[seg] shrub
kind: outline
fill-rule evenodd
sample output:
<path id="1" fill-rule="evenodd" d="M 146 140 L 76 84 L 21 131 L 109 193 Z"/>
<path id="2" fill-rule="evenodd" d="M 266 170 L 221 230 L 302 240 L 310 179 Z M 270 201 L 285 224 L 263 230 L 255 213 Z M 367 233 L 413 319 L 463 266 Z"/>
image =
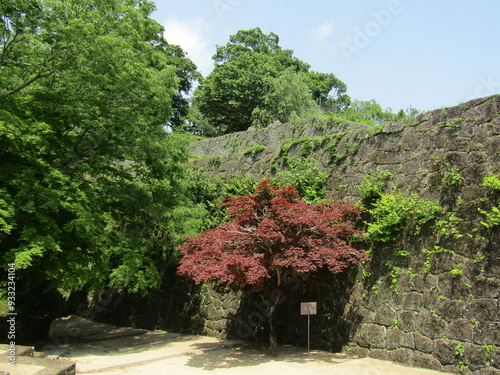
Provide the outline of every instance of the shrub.
<path id="1" fill-rule="evenodd" d="M 400 192 L 395 192 L 392 194 L 382 194 L 379 200 L 373 204 L 373 208 L 368 211 L 373 218 L 373 222 L 367 224 L 367 234 L 369 239 L 376 241 L 388 242 L 396 239 L 396 232 L 406 227 L 415 227 L 415 234 L 419 233 L 421 225 L 436 217 L 436 215 L 442 210 L 438 202 L 420 199 L 416 194 L 405 196 Z"/>
<path id="2" fill-rule="evenodd" d="M 284 170 L 278 170 L 273 180 L 274 183 L 283 186 L 295 186 L 300 194 L 306 202 L 313 203 L 317 203 L 325 198 L 325 187 L 327 176 L 319 166 L 317 161 L 303 157 L 296 156 L 289 159 L 286 163 L 288 169 Z"/>

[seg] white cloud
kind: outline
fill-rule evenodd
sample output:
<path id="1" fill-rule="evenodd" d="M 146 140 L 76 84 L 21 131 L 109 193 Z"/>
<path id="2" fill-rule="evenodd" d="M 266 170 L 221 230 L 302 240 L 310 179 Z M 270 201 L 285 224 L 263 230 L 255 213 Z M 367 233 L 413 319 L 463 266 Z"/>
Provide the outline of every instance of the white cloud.
<path id="1" fill-rule="evenodd" d="M 336 29 L 336 27 L 333 22 L 326 22 L 318 27 L 310 30 L 310 34 L 314 41 L 319 42 L 325 39 L 331 35 L 333 34 L 333 33 Z"/>
<path id="2" fill-rule="evenodd" d="M 212 46 L 206 36 L 210 28 L 209 23 L 204 19 L 200 17 L 194 20 L 188 20 L 182 21 L 172 17 L 164 22 L 165 33 L 164 34 L 167 41 L 172 44 L 177 44 L 187 53 L 189 58 L 197 65 L 199 70 L 206 76 L 210 72 L 213 67 L 213 63 L 211 57 L 215 52 L 215 45 Z"/>

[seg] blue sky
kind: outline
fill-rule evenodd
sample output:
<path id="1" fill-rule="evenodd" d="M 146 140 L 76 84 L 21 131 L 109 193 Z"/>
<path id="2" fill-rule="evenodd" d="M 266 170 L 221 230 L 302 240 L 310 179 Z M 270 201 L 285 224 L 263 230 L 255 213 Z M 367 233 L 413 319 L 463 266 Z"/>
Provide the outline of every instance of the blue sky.
<path id="1" fill-rule="evenodd" d="M 157 11 L 151 16 L 165 26 L 165 36 L 170 43 L 179 44 L 206 76 L 212 68 L 211 56 L 215 53 L 216 45 L 226 45 L 230 36 L 239 30 L 260 27 L 264 33 L 274 32 L 280 36 L 280 47 L 293 50 L 295 56 L 311 65 L 314 71 L 334 74 L 348 85 L 348 94 L 354 99 L 367 100 L 376 99 L 384 108 L 389 107 L 396 111 L 411 106 L 421 110 L 430 110 L 455 105 L 474 98 L 500 93 L 500 0 L 358 0 L 354 1 L 324 0 L 309 1 L 295 0 L 156 0 Z"/>

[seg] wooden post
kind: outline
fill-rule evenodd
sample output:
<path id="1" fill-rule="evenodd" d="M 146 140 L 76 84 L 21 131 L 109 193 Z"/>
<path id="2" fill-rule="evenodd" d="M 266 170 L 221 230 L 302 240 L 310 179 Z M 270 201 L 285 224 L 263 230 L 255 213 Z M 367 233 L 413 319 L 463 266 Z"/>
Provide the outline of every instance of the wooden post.
<path id="1" fill-rule="evenodd" d="M 308 354 L 310 354 L 310 316 L 312 315 L 316 315 L 317 313 L 317 303 L 315 302 L 308 302 L 304 303 L 301 303 L 301 315 L 307 315 L 308 319 L 308 331 L 307 335 L 308 347 Z"/>

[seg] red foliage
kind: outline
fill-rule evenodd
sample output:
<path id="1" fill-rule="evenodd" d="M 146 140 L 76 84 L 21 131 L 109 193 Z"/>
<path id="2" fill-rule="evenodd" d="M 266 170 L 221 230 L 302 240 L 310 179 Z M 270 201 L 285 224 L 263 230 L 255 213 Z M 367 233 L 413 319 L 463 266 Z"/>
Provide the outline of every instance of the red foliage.
<path id="1" fill-rule="evenodd" d="M 191 237 L 179 248 L 183 255 L 178 273 L 194 280 L 198 283 L 210 280 L 217 280 L 222 284 L 241 289 L 250 286 L 255 290 L 261 290 L 267 281 L 279 271 L 287 269 L 297 273 L 314 272 L 325 266 L 333 273 L 339 273 L 352 264 L 356 264 L 365 257 L 364 252 L 353 248 L 347 243 L 355 235 L 362 236 L 362 233 L 355 229 L 353 222 L 360 217 L 362 210 L 357 206 L 341 201 L 311 205 L 301 200 L 299 195 L 294 187 L 276 187 L 268 181 L 262 181 L 256 189 L 256 194 L 228 199 L 223 205 L 228 207 L 229 221 L 213 230 L 204 233 L 199 237 Z"/>

